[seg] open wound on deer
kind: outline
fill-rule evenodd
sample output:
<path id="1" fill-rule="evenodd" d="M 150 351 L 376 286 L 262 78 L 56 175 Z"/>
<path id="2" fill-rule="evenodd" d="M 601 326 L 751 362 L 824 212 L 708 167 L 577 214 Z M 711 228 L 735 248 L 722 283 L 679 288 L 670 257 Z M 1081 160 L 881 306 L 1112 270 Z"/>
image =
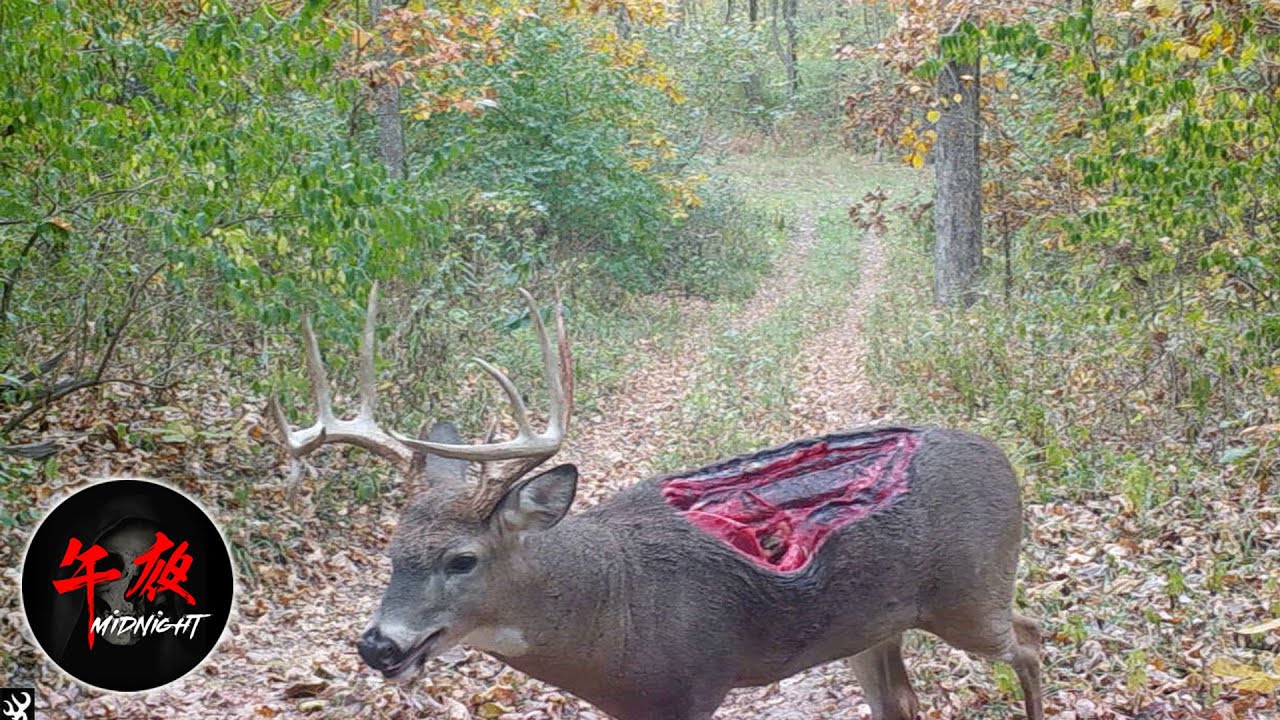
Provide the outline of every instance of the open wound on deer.
<path id="1" fill-rule="evenodd" d="M 918 431 L 900 428 L 879 428 L 868 431 L 832 435 L 801 441 L 668 478 L 662 482 L 663 497 L 697 527 L 714 536 L 763 567 L 780 573 L 804 570 L 832 532 L 890 506 L 898 498 L 909 491 L 908 467 L 918 444 Z"/>

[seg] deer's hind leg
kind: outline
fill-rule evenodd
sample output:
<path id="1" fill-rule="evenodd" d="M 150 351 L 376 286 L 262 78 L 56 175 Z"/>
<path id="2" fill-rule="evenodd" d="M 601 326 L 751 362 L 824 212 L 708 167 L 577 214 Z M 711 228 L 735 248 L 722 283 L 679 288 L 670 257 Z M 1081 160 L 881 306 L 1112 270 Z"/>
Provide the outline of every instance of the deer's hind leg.
<path id="1" fill-rule="evenodd" d="M 1025 709 L 1028 720 L 1043 720 L 1043 708 L 1041 683 L 1040 632 L 1035 620 L 1007 609 L 993 613 L 987 609 L 970 613 L 960 612 L 949 614 L 947 623 L 932 623 L 927 629 L 954 647 L 990 659 L 1008 663 L 1012 666 L 1019 680 L 1024 696 Z"/>
<path id="2" fill-rule="evenodd" d="M 1041 678 L 1041 637 L 1039 627 L 1033 619 L 1014 612 L 1012 616 L 1016 646 L 1011 663 L 1019 679 L 1023 691 L 1027 717 L 1031 720 L 1040 720 L 1043 716 Z"/>
<path id="3" fill-rule="evenodd" d="M 902 634 L 898 634 L 844 661 L 853 669 L 862 688 L 867 701 L 871 708 L 873 720 L 916 720 L 918 709 L 918 701 L 908 678 L 901 651 Z"/>

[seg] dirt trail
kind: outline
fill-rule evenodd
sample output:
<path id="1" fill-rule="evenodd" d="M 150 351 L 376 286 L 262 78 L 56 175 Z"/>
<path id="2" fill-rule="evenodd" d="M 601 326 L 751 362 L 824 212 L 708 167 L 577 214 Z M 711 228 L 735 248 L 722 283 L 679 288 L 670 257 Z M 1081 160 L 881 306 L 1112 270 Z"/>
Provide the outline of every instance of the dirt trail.
<path id="1" fill-rule="evenodd" d="M 347 518 L 351 542 L 335 553 L 322 536 L 296 538 L 289 549 L 292 556 L 314 559 L 314 570 L 265 568 L 262 582 L 273 591 L 262 598 L 240 598 L 239 615 L 214 657 L 196 673 L 148 697 L 124 696 L 93 697 L 75 685 L 49 691 L 46 717 L 155 718 L 174 716 L 182 708 L 203 708 L 209 717 L 244 718 L 433 718 L 465 720 L 478 696 L 513 710 L 503 718 L 597 720 L 602 715 L 554 688 L 529 679 L 476 652 L 459 649 L 430 662 L 416 683 L 390 685 L 362 666 L 351 644 L 378 601 L 376 589 L 385 585 L 390 570 L 381 554 L 396 520 L 393 508 L 353 505 Z M 680 401 L 695 385 L 711 334 L 726 327 L 741 331 L 760 321 L 794 293 L 805 292 L 798 269 L 817 240 L 817 218 L 828 203 L 842 200 L 835 192 L 800 209 L 784 254 L 787 261 L 734 316 L 721 323 L 694 319 L 689 331 L 671 345 L 640 344 L 635 351 L 650 357 L 614 394 L 599 401 L 600 415 L 578 418 L 564 460 L 578 463 L 584 478 L 579 505 L 591 505 L 620 488 L 651 474 L 664 447 L 670 446 Z M 865 379 L 860 362 L 866 351 L 858 330 L 882 277 L 883 255 L 878 239 L 871 238 L 863 245 L 860 284 L 843 319 L 807 343 L 800 382 L 803 411 L 795 418 L 795 436 L 849 427 L 870 417 L 871 410 L 863 405 Z M 773 686 L 734 693 L 716 717 L 784 720 L 808 718 L 844 719 L 866 717 L 851 672 L 836 663 L 810 671 Z M 689 306 L 690 318 L 710 318 L 707 306 Z"/>
<path id="2" fill-rule="evenodd" d="M 883 284 L 885 273 L 885 255 L 881 238 L 870 232 L 863 241 L 859 263 L 859 281 L 844 316 L 829 329 L 810 340 L 801 355 L 802 372 L 795 428 L 799 434 L 810 435 L 832 432 L 872 422 L 879 419 L 871 402 L 864 360 L 867 352 L 863 324 Z"/>
<path id="3" fill-rule="evenodd" d="M 591 494 L 597 498 L 650 474 L 658 449 L 675 439 L 663 436 L 682 396 L 696 383 L 702 335 L 696 333 L 673 352 L 665 354 L 636 375 L 615 397 L 601 404 L 612 417 L 586 428 L 570 450 L 588 477 L 608 477 Z M 859 284 L 843 317 L 829 329 L 807 341 L 798 382 L 801 411 L 793 422 L 796 437 L 845 429 L 872 421 L 875 410 L 868 405 L 867 379 L 862 363 L 866 350 L 861 327 L 881 285 L 885 270 L 884 251 L 879 237 L 867 236 L 860 252 Z M 819 667 L 765 688 L 735 691 L 717 714 L 717 718 L 776 720 L 839 720 L 870 717 L 851 673 L 842 663 Z M 763 288 L 740 313 L 728 322 L 737 331 L 751 327 L 791 294 L 806 291 L 798 286 L 800 262 L 790 262 Z M 808 254 L 816 242 L 818 208 L 804 209 L 789 240 L 792 259 Z"/>
<path id="4" fill-rule="evenodd" d="M 600 402 L 606 416 L 582 430 L 566 454 L 581 467 L 589 483 L 587 493 L 591 505 L 615 490 L 652 474 L 654 460 L 665 443 L 670 443 L 671 421 L 682 397 L 695 385 L 705 342 L 705 328 L 701 328 L 667 351 L 658 350 L 655 358 L 612 397 Z M 874 410 L 867 405 L 866 378 L 862 363 L 866 348 L 860 328 L 884 277 L 884 254 L 879 237 L 867 236 L 860 253 L 859 282 L 846 313 L 839 322 L 806 343 L 799 382 L 802 412 L 793 421 L 796 437 L 849 428 L 869 421 Z M 869 717 L 850 671 L 840 662 L 814 669 L 765 688 L 733 692 L 716 717 L 767 720 L 847 719 Z M 737 331 L 745 330 L 765 317 L 792 293 L 806 291 L 798 285 L 803 258 L 817 243 L 817 208 L 804 209 L 791 234 L 787 255 L 791 258 L 727 324 Z"/>
<path id="5" fill-rule="evenodd" d="M 672 417 L 678 412 L 681 399 L 697 384 L 699 369 L 710 343 L 712 324 L 703 319 L 671 347 L 642 344 L 636 351 L 650 356 L 649 360 L 626 380 L 617 392 L 599 401 L 602 415 L 578 426 L 564 455 L 565 460 L 577 463 L 586 481 L 579 494 L 586 505 L 592 505 L 617 490 L 655 473 L 654 463 L 665 446 L 671 445 Z M 765 317 L 784 299 L 793 293 L 803 291 L 798 285 L 802 261 L 813 248 L 816 238 L 816 218 L 810 211 L 801 217 L 782 254 L 792 260 L 765 281 L 743 308 L 727 321 L 728 329 L 741 332 Z"/>
<path id="6" fill-rule="evenodd" d="M 859 282 L 844 316 L 829 329 L 810 339 L 802 354 L 797 409 L 792 428 L 796 437 L 844 430 L 871 422 L 876 413 L 869 403 L 868 388 L 863 360 L 867 349 L 861 327 L 882 284 L 885 270 L 884 250 L 880 238 L 872 233 L 864 237 L 860 253 Z M 732 693 L 715 717 L 760 720 L 848 720 L 871 717 L 851 670 L 839 662 L 817 667 L 764 688 L 739 690 Z M 813 225 L 800 224 L 800 232 L 814 233 Z"/>

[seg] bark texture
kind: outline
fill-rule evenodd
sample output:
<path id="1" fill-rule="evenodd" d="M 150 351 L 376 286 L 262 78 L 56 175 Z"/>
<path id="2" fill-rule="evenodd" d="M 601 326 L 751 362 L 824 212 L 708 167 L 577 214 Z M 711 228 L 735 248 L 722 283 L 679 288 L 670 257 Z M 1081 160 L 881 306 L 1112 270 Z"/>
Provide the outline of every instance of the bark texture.
<path id="1" fill-rule="evenodd" d="M 383 81 L 374 90 L 374 111 L 378 132 L 378 145 L 380 157 L 390 178 L 402 180 L 405 176 L 405 151 L 404 134 L 400 102 L 400 89 L 397 84 Z M 379 24 L 383 10 L 383 0 L 370 0 L 370 13 L 375 27 Z M 389 38 L 382 32 L 383 48 L 380 59 L 388 63 L 392 58 L 392 52 L 388 44 Z"/>
<path id="2" fill-rule="evenodd" d="M 939 80 L 939 95 L 944 101 L 937 124 L 938 139 L 935 146 L 936 196 L 935 202 L 934 289 L 935 302 L 942 307 L 962 303 L 967 306 L 973 302 L 974 283 L 981 264 L 981 169 L 979 147 L 980 131 L 978 65 L 952 62 L 943 67 Z"/>
<path id="3" fill-rule="evenodd" d="M 789 97 L 795 98 L 799 90 L 799 81 L 797 47 L 798 41 L 797 28 L 798 0 L 783 0 L 783 11 L 787 42 L 785 58 Z"/>

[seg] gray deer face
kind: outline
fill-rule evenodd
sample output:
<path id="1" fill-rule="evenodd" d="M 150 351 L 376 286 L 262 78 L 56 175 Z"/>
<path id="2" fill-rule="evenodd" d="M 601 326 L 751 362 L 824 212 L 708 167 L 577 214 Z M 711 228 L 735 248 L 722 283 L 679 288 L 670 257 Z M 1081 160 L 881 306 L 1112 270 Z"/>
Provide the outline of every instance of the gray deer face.
<path id="1" fill-rule="evenodd" d="M 312 426 L 294 431 L 277 400 L 270 401 L 271 413 L 291 458 L 297 460 L 325 444 L 343 443 L 361 447 L 408 469 L 410 478 L 421 476 L 425 488 L 405 511 L 391 545 L 392 577 L 380 606 L 357 645 L 363 659 L 389 677 L 399 677 L 420 666 L 426 657 L 460 641 L 499 654 L 518 654 L 524 645 L 501 624 L 520 585 L 523 536 L 551 528 L 565 515 L 576 491 L 576 467 L 565 465 L 528 479 L 525 475 L 556 454 L 563 446 L 573 407 L 572 359 L 564 324 L 564 308 L 557 301 L 552 339 L 533 296 L 520 289 L 542 354 L 548 402 L 545 431 L 534 430 L 522 395 L 501 369 L 477 359 L 480 368 L 495 380 L 509 401 L 516 428 L 515 438 L 472 445 L 463 444 L 453 425 L 438 423 L 424 439 L 416 440 L 385 431 L 375 422 L 376 390 L 374 362 L 377 324 L 377 284 L 371 289 L 359 354 L 359 410 L 353 419 L 340 419 L 331 406 L 332 395 L 314 332 L 305 317 L 302 326 L 306 360 L 319 417 Z M 468 462 L 503 465 L 498 473 L 481 472 L 477 482 L 467 482 Z"/>
<path id="2" fill-rule="evenodd" d="M 511 656 L 522 654 L 525 644 L 521 630 L 511 620 L 511 607 L 522 588 L 526 567 L 522 544 L 525 536 L 551 528 L 568 512 L 576 490 L 577 469 L 567 464 L 529 478 L 507 491 L 490 511 L 480 514 L 471 502 L 475 498 L 465 483 L 465 463 L 433 458 L 426 463 L 427 488 L 404 509 L 390 546 L 392 576 L 382 600 L 358 646 L 362 659 L 389 678 L 406 677 L 430 658 L 462 642 L 488 651 Z M 448 442 L 452 427 L 435 427 L 432 440 Z"/>

